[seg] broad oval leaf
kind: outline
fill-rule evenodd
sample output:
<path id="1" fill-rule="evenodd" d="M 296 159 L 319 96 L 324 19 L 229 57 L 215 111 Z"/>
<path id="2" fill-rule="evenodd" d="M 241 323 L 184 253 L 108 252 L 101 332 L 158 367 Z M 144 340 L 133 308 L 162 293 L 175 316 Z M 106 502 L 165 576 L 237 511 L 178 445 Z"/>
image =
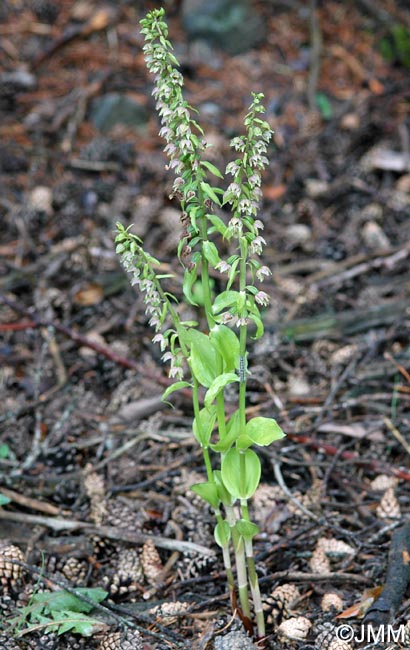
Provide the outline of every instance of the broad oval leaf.
<path id="1" fill-rule="evenodd" d="M 253 495 L 259 483 L 261 474 L 261 466 L 260 461 L 256 453 L 251 448 L 244 451 L 240 451 L 235 448 L 231 448 L 222 460 L 221 472 L 223 483 L 231 494 L 235 497 L 241 499 L 248 499 Z"/>
<path id="2" fill-rule="evenodd" d="M 239 340 L 233 330 L 222 324 L 217 324 L 211 330 L 210 335 L 210 339 L 213 343 L 222 357 L 223 359 L 225 372 L 232 372 L 239 367 L 239 356 L 240 347 Z"/>
<path id="3" fill-rule="evenodd" d="M 251 439 L 254 444 L 261 446 L 266 446 L 271 444 L 272 442 L 284 438 L 285 434 L 281 428 L 273 418 L 259 417 L 255 417 L 247 422 L 245 431 L 247 436 Z"/>
<path id="4" fill-rule="evenodd" d="M 218 368 L 216 352 L 210 344 L 208 337 L 206 337 L 207 341 L 206 347 L 198 342 L 193 342 L 191 345 L 190 366 L 193 373 L 198 382 L 204 387 L 209 388 L 214 380 L 218 375 Z"/>
<path id="5" fill-rule="evenodd" d="M 229 384 L 239 381 L 239 377 L 233 373 L 224 373 L 215 378 L 206 393 L 204 401 L 205 407 L 209 409 L 219 393 Z"/>

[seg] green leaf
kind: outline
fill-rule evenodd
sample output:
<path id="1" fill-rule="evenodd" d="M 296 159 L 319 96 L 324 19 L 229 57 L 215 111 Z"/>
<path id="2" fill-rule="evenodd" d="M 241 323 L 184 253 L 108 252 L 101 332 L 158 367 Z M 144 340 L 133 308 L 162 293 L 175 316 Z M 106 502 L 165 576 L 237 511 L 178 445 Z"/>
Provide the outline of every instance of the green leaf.
<path id="1" fill-rule="evenodd" d="M 190 364 L 192 372 L 199 383 L 204 387 L 209 388 L 214 380 L 218 375 L 218 368 L 216 352 L 210 344 L 209 338 L 206 336 L 207 342 L 206 346 L 194 341 L 191 346 Z"/>
<path id="2" fill-rule="evenodd" d="M 193 423 L 193 432 L 195 437 L 202 447 L 208 447 L 209 443 L 215 423 L 216 417 L 215 409 L 210 409 L 204 408 L 199 411 L 198 422 L 197 418 L 194 418 Z"/>
<path id="3" fill-rule="evenodd" d="M 220 261 L 219 254 L 217 248 L 214 243 L 207 240 L 204 240 L 202 246 L 203 250 L 206 258 L 214 269 Z"/>
<path id="4" fill-rule="evenodd" d="M 231 372 L 238 368 L 239 368 L 239 353 L 240 347 L 239 340 L 235 333 L 228 327 L 222 324 L 219 324 L 212 327 L 210 334 L 210 339 L 223 359 L 224 367 L 224 372 Z"/>
<path id="5" fill-rule="evenodd" d="M 89 637 L 102 630 L 100 628 L 106 628 L 106 625 L 99 620 L 77 612 L 68 610 L 65 610 L 61 612 L 51 612 L 56 625 L 49 628 L 50 630 L 55 629 L 58 635 L 60 636 L 70 631 L 81 635 L 85 637 Z"/>
<path id="6" fill-rule="evenodd" d="M 239 291 L 237 295 L 237 310 L 240 315 L 245 307 L 246 301 L 246 292 L 244 291 Z"/>
<path id="7" fill-rule="evenodd" d="M 192 292 L 193 286 L 197 279 L 197 268 L 196 266 L 191 270 L 185 269 L 183 283 L 183 292 L 186 299 L 188 303 L 194 306 L 198 306 L 197 302 L 195 302 L 194 297 Z"/>
<path id="8" fill-rule="evenodd" d="M 230 539 L 231 535 L 231 530 L 229 525 L 227 521 L 223 521 L 215 525 L 214 534 L 215 540 L 218 545 L 222 548 L 226 548 L 229 544 Z"/>
<path id="9" fill-rule="evenodd" d="M 228 277 L 227 288 L 229 290 L 233 283 L 236 277 L 237 273 L 237 268 L 239 264 L 240 260 L 240 258 L 236 258 L 238 259 L 234 260 L 231 266 Z"/>
<path id="10" fill-rule="evenodd" d="M 197 494 L 209 504 L 213 508 L 216 510 L 219 506 L 220 503 L 217 486 L 213 483 L 207 482 L 199 483 L 192 485 L 190 489 Z"/>
<path id="11" fill-rule="evenodd" d="M 215 378 L 205 395 L 204 403 L 206 408 L 209 409 L 212 405 L 218 394 L 229 384 L 239 381 L 239 377 L 233 373 L 224 373 Z"/>
<path id="12" fill-rule="evenodd" d="M 330 120 L 333 115 L 333 111 L 332 106 L 328 98 L 325 93 L 318 92 L 315 96 L 315 102 L 318 109 L 322 116 L 326 120 Z"/>
<path id="13" fill-rule="evenodd" d="M 60 611 L 69 609 L 73 611 L 87 613 L 92 610 L 93 605 L 70 593 L 64 590 L 60 591 L 37 593 L 32 596 L 32 603 L 36 605 L 42 605 L 43 614 L 52 611 Z M 99 603 L 107 597 L 109 593 L 98 587 L 96 588 L 77 588 L 76 591 L 80 594 L 97 603 Z"/>
<path id="14" fill-rule="evenodd" d="M 0 493 L 0 506 L 5 505 L 11 502 L 11 499 L 5 496 L 4 494 Z"/>
<path id="15" fill-rule="evenodd" d="M 186 387 L 194 387 L 189 382 L 185 381 L 178 381 L 173 384 L 166 389 L 163 394 L 161 398 L 161 401 L 165 402 L 167 397 L 174 392 Z"/>
<path id="16" fill-rule="evenodd" d="M 238 291 L 228 290 L 230 291 L 225 291 L 217 295 L 214 301 L 212 309 L 214 314 L 217 314 L 227 308 L 237 304 L 239 293 Z"/>
<path id="17" fill-rule="evenodd" d="M 236 431 L 232 430 L 231 432 L 226 435 L 221 439 L 220 439 L 218 443 L 214 443 L 209 445 L 210 448 L 217 453 L 226 453 L 232 446 L 236 442 L 238 435 Z"/>
<path id="18" fill-rule="evenodd" d="M 215 480 L 218 490 L 218 495 L 221 503 L 227 506 L 232 506 L 235 502 L 236 498 L 231 495 L 225 486 L 222 479 L 222 475 L 220 470 L 214 470 L 214 476 Z"/>
<path id="19" fill-rule="evenodd" d="M 256 326 L 256 330 L 255 334 L 252 338 L 256 340 L 262 337 L 264 332 L 264 328 L 263 323 L 260 317 L 254 313 L 252 314 L 248 314 L 248 317 L 254 322 Z"/>
<path id="20" fill-rule="evenodd" d="M 260 461 L 256 453 L 251 448 L 244 451 L 240 451 L 235 448 L 231 448 L 223 458 L 221 469 L 223 483 L 231 494 L 235 497 L 241 499 L 248 499 L 253 495 L 259 483 L 261 474 L 261 466 Z"/>
<path id="21" fill-rule="evenodd" d="M 4 443 L 0 444 L 0 457 L 1 459 L 5 459 L 9 457 L 10 455 L 10 448 L 8 444 Z"/>
<path id="22" fill-rule="evenodd" d="M 228 451 L 237 440 L 240 434 L 240 413 L 237 409 L 230 418 L 227 424 L 226 431 L 226 435 L 216 444 L 210 444 L 211 449 L 218 453 L 224 453 Z"/>
<path id="23" fill-rule="evenodd" d="M 207 214 L 206 216 L 208 220 L 212 223 L 213 229 L 220 233 L 223 237 L 225 237 L 227 232 L 227 227 L 223 221 L 219 216 L 211 214 Z M 211 229 L 209 229 L 207 233 L 211 234 Z"/>
<path id="24" fill-rule="evenodd" d="M 236 445 L 237 449 L 242 450 L 244 450 L 248 448 L 254 444 L 252 440 L 245 434 L 242 434 L 238 437 Z"/>
<path id="25" fill-rule="evenodd" d="M 215 203 L 219 206 L 220 206 L 220 201 L 216 193 L 215 194 L 215 189 L 211 187 L 207 182 L 201 181 L 200 186 L 205 195 L 209 198 Z"/>
<path id="26" fill-rule="evenodd" d="M 225 178 L 218 168 L 208 161 L 204 160 L 202 160 L 200 164 L 211 172 L 212 174 L 221 179 Z"/>
<path id="27" fill-rule="evenodd" d="M 243 519 L 241 519 L 235 523 L 235 528 L 241 537 L 248 541 L 251 541 L 253 537 L 259 533 L 259 529 L 257 525 L 250 521 Z"/>
<path id="28" fill-rule="evenodd" d="M 246 435 L 251 439 L 254 444 L 261 446 L 268 446 L 274 441 L 282 439 L 285 435 L 281 428 L 273 418 L 259 417 L 255 417 L 248 421 L 246 425 Z"/>

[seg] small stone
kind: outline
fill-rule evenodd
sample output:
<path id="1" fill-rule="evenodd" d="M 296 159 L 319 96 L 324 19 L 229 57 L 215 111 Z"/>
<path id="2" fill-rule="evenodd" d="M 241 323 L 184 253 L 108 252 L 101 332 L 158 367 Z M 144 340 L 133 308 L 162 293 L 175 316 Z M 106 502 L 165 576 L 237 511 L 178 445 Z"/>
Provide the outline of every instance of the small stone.
<path id="1" fill-rule="evenodd" d="M 309 395 L 311 394 L 311 387 L 307 381 L 304 378 L 296 376 L 290 376 L 288 380 L 288 390 L 289 394 L 293 397 L 299 397 Z"/>
<path id="2" fill-rule="evenodd" d="M 410 194 L 410 174 L 404 174 L 397 180 L 396 185 L 396 189 L 400 192 L 402 192 L 406 194 Z"/>
<path id="3" fill-rule="evenodd" d="M 43 186 L 38 186 L 33 189 L 29 196 L 29 207 L 34 210 L 38 212 L 43 212 L 49 216 L 53 213 L 52 202 L 52 191 L 49 187 Z"/>
<path id="4" fill-rule="evenodd" d="M 139 129 L 145 126 L 148 118 L 146 109 L 129 96 L 118 93 L 108 93 L 95 99 L 92 104 L 90 112 L 90 121 L 103 133 L 107 133 L 116 125 L 121 124 L 135 129 Z"/>
<path id="5" fill-rule="evenodd" d="M 368 221 L 363 227 L 361 233 L 362 238 L 365 244 L 369 249 L 373 251 L 389 249 L 391 246 L 390 242 L 388 238 L 382 229 L 381 226 L 374 221 Z"/>
<path id="6" fill-rule="evenodd" d="M 398 480 L 396 477 L 383 474 L 380 474 L 371 481 L 370 486 L 373 491 L 379 491 L 384 492 L 390 488 L 395 488 L 398 484 Z"/>
<path id="7" fill-rule="evenodd" d="M 182 7 L 182 20 L 188 36 L 190 40 L 201 39 L 234 55 L 246 51 L 262 40 L 266 32 L 266 28 L 261 18 L 248 0 L 184 0 Z"/>
<path id="8" fill-rule="evenodd" d="M 364 207 L 357 215 L 358 220 L 362 222 L 369 221 L 373 221 L 382 222 L 384 213 L 383 208 L 381 204 L 377 202 L 371 202 Z"/>
<path id="9" fill-rule="evenodd" d="M 347 365 L 351 361 L 358 350 L 358 346 L 354 344 L 350 344 L 337 349 L 330 357 L 330 361 L 331 365 Z"/>
<path id="10" fill-rule="evenodd" d="M 306 191 L 309 197 L 313 198 L 317 198 L 326 193 L 329 189 L 329 185 L 326 181 L 322 181 L 317 179 L 307 179 L 305 182 Z"/>
<path id="11" fill-rule="evenodd" d="M 289 244 L 293 246 L 299 246 L 304 249 L 309 248 L 308 244 L 312 242 L 312 232 L 310 227 L 304 224 L 300 223 L 296 223 L 287 227 L 285 232 L 285 236 Z"/>
<path id="12" fill-rule="evenodd" d="M 356 112 L 347 113 L 342 117 L 340 125 L 342 129 L 350 131 L 354 131 L 358 129 L 360 125 L 360 116 Z"/>

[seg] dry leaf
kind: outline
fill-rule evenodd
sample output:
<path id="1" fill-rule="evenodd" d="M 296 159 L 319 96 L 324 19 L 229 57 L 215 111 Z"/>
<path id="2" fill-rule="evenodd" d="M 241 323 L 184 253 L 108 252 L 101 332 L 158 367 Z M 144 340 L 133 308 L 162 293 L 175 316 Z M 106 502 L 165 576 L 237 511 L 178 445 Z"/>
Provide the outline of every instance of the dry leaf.
<path id="1" fill-rule="evenodd" d="M 95 283 L 89 283 L 81 289 L 75 293 L 73 297 L 74 303 L 80 306 L 89 306 L 99 304 L 102 300 L 104 296 L 104 292 L 102 286 Z"/>
<path id="2" fill-rule="evenodd" d="M 379 586 L 372 589 L 366 590 L 363 594 L 362 600 L 348 608 L 336 616 L 337 619 L 356 618 L 363 618 L 369 608 L 380 594 L 383 588 L 384 587 Z"/>

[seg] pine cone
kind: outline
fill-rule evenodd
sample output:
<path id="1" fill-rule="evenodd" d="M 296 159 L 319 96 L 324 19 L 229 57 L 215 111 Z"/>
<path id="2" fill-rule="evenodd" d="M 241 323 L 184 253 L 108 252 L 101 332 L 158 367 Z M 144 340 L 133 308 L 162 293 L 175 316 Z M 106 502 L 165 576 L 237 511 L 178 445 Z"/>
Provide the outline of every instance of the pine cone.
<path id="1" fill-rule="evenodd" d="M 141 557 L 141 562 L 144 574 L 148 584 L 155 585 L 163 568 L 161 559 L 157 550 L 152 541 L 148 540 L 143 546 Z"/>
<path id="2" fill-rule="evenodd" d="M 255 646 L 247 635 L 240 631 L 233 631 L 224 636 L 219 636 L 215 638 L 215 650 L 256 650 L 257 646 Z"/>
<path id="3" fill-rule="evenodd" d="M 312 625 L 311 621 L 306 618 L 302 616 L 292 618 L 288 619 L 282 622 L 278 629 L 278 633 L 287 638 L 294 640 L 304 640 L 307 636 Z"/>
<path id="4" fill-rule="evenodd" d="M 264 600 L 263 607 L 267 615 L 267 622 L 270 624 L 275 623 L 280 616 L 290 617 L 293 604 L 301 597 L 298 589 L 294 584 L 286 583 L 275 588 L 271 594 Z"/>
<path id="5" fill-rule="evenodd" d="M 149 614 L 154 617 L 164 625 L 170 625 L 174 623 L 178 620 L 179 616 L 175 616 L 176 614 L 180 615 L 189 609 L 189 603 L 176 601 L 177 602 L 166 602 L 160 605 L 155 606 L 149 610 Z"/>
<path id="6" fill-rule="evenodd" d="M 100 525 L 104 520 L 107 512 L 106 495 L 105 487 L 103 478 L 95 472 L 91 471 L 84 477 L 84 485 L 86 493 L 90 501 L 90 517 L 96 525 Z M 91 465 L 88 464 L 85 469 L 87 471 L 91 470 Z"/>
<path id="7" fill-rule="evenodd" d="M 23 552 L 16 546 L 12 544 L 8 544 L 3 542 L 4 543 L 0 543 L 0 583 L 3 587 L 4 591 L 6 591 L 10 588 L 14 588 L 23 574 L 23 567 L 13 563 L 9 560 L 15 560 L 21 562 L 25 560 Z"/>
<path id="8" fill-rule="evenodd" d="M 143 572 L 139 555 L 137 549 L 131 548 L 122 551 L 116 561 L 112 574 L 103 577 L 103 586 L 108 590 L 111 595 L 121 595 L 136 592 L 143 581 Z"/>
<path id="9" fill-rule="evenodd" d="M 143 650 L 142 638 L 140 634 L 137 630 L 130 630 L 128 629 L 123 632 L 109 632 L 102 637 L 98 650 Z"/>
<path id="10" fill-rule="evenodd" d="M 324 612 L 328 612 L 333 609 L 337 612 L 342 611 L 343 607 L 343 601 L 341 597 L 336 593 L 332 592 L 328 592 L 323 595 L 321 602 L 321 608 Z"/>

